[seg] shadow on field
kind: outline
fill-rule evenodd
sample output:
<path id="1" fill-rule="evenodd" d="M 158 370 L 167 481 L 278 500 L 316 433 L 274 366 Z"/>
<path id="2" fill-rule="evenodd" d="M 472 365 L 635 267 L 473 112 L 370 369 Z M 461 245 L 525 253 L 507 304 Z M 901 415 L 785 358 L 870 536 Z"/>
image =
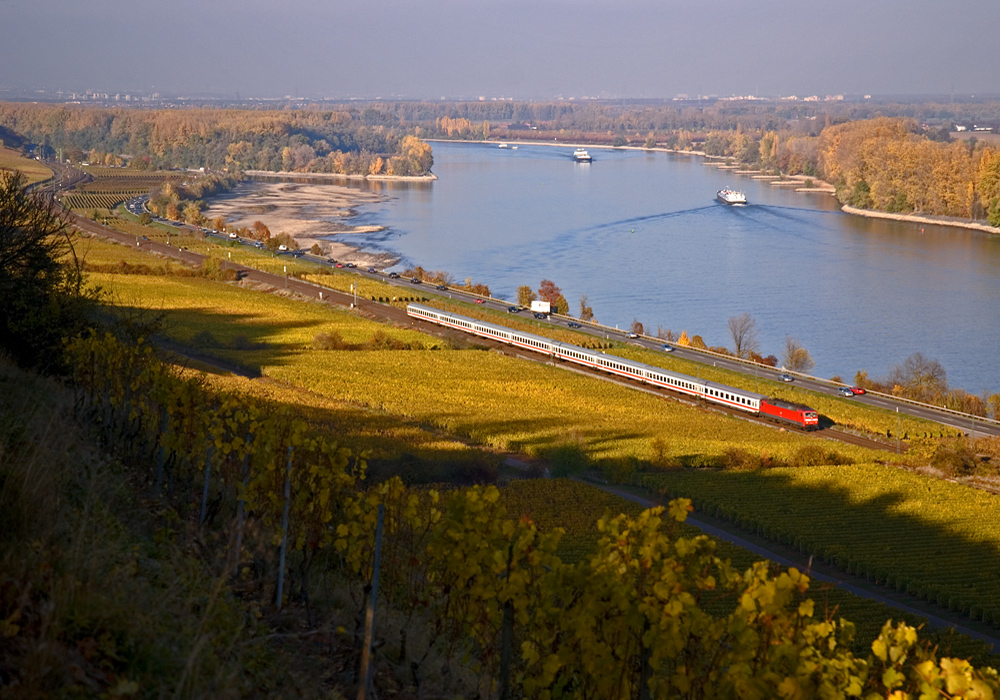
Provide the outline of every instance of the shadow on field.
<path id="1" fill-rule="evenodd" d="M 838 467 L 842 474 L 809 484 L 795 481 L 787 469 L 774 469 L 740 473 L 705 470 L 691 470 L 659 474 L 649 480 L 672 497 L 691 497 L 698 510 L 733 523 L 747 531 L 788 546 L 866 580 L 891 587 L 994 629 L 1000 629 L 1000 595 L 996 584 L 1000 577 L 1000 541 L 989 522 L 1000 507 L 1000 498 L 952 484 L 930 482 L 911 475 L 896 474 L 890 467 Z M 968 516 L 954 527 L 902 511 L 900 507 L 915 505 L 928 514 L 963 513 L 962 502 L 973 501 L 982 515 L 980 524 Z M 864 487 L 869 496 L 861 496 L 861 489 L 853 490 L 846 483 L 874 484 L 876 488 Z M 977 530 L 983 533 L 982 541 L 969 534 Z M 898 477 L 902 484 L 890 483 Z"/>

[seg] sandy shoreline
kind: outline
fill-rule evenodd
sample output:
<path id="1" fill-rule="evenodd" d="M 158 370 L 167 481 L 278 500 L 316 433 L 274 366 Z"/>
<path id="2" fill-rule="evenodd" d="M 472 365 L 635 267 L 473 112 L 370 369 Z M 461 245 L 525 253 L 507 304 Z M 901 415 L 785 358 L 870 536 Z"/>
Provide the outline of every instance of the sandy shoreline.
<path id="1" fill-rule="evenodd" d="M 225 216 L 228 225 L 248 227 L 258 220 L 265 224 L 273 235 L 285 233 L 293 237 L 302 249 L 308 250 L 318 243 L 326 256 L 363 266 L 390 267 L 398 262 L 398 257 L 385 253 L 365 253 L 356 246 L 337 241 L 336 235 L 346 233 L 364 233 L 385 230 L 380 226 L 356 226 L 349 223 L 359 206 L 374 204 L 386 200 L 383 195 L 335 184 L 322 184 L 291 182 L 244 182 L 226 193 L 210 199 L 204 212 L 207 217 Z"/>
<path id="2" fill-rule="evenodd" d="M 909 214 L 890 213 L 853 207 L 849 205 L 843 205 L 842 210 L 847 213 L 873 218 L 880 218 L 932 225 L 957 227 L 978 230 L 996 235 L 1000 234 L 1000 228 L 993 227 L 988 224 L 947 217 L 938 217 Z"/>

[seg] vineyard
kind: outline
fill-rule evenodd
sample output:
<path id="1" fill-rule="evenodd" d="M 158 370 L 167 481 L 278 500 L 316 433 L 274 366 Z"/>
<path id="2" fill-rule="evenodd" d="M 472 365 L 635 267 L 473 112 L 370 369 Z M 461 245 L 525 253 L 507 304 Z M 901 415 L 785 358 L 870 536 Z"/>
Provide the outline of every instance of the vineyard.
<path id="1" fill-rule="evenodd" d="M 873 464 L 830 467 L 802 467 L 792 470 L 769 470 L 752 473 L 677 472 L 643 477 L 643 484 L 669 495 L 691 495 L 698 509 L 730 521 L 747 530 L 810 554 L 851 573 L 909 594 L 1000 629 L 1000 588 L 995 584 L 1000 576 L 1000 525 L 994 516 L 1000 507 L 1000 497 L 943 480 L 919 476 L 900 469 Z"/>
<path id="2" fill-rule="evenodd" d="M 68 209 L 82 211 L 90 211 L 96 209 L 112 210 L 120 204 L 137 196 L 147 193 L 149 189 L 122 189 L 96 190 L 83 193 L 73 193 L 62 196 L 63 205 Z"/>
<path id="3" fill-rule="evenodd" d="M 564 562 L 579 562 L 592 554 L 599 538 L 593 524 L 608 513 L 623 513 L 634 518 L 643 510 L 639 505 L 591 485 L 567 479 L 513 481 L 501 490 L 501 501 L 513 517 L 529 516 L 542 533 L 558 527 L 564 530 L 557 553 Z M 878 636 L 883 621 L 892 617 L 917 627 L 927 624 L 924 619 L 889 607 L 879 602 L 853 595 L 835 587 L 827 586 L 811 588 L 812 599 L 855 623 L 857 630 L 857 642 L 852 646 L 855 653 L 863 656 L 868 650 L 867 641 Z M 1000 664 L 1000 659 L 988 643 L 958 634 L 924 630 L 925 636 L 947 652 L 965 658 L 972 657 L 991 665 Z M 762 558 L 731 543 L 721 540 L 716 542 L 717 554 L 738 569 L 747 570 Z M 695 537 L 701 532 L 696 527 L 682 523 L 677 530 L 685 537 Z"/>
<path id="4" fill-rule="evenodd" d="M 821 614 L 809 596 L 810 579 L 794 569 L 777 573 L 761 562 L 741 572 L 717 557 L 712 539 L 680 531 L 691 503 L 683 499 L 633 515 L 604 515 L 597 520 L 594 547 L 576 545 L 577 562 L 563 561 L 558 554 L 565 530 L 554 524 L 536 524 L 530 515 L 532 482 L 510 489 L 506 499 L 493 486 L 440 492 L 407 490 L 397 478 L 364 488 L 365 459 L 324 437 L 291 412 L 253 402 L 235 394 L 215 394 L 158 363 L 143 343 L 124 345 L 107 335 L 72 342 L 67 350 L 75 368 L 77 415 L 115 441 L 124 459 L 154 451 L 136 475 L 155 495 L 174 503 L 180 517 L 203 530 L 209 528 L 210 494 L 234 504 L 236 513 L 216 548 L 232 542 L 236 564 L 261 541 L 276 546 L 276 607 L 286 604 L 286 562 L 296 561 L 304 572 L 299 583 L 310 626 L 318 623 L 320 611 L 310 607 L 307 583 L 333 575 L 323 551 L 339 552 L 342 569 L 337 575 L 363 609 L 365 587 L 375 574 L 375 550 L 380 549 L 379 599 L 385 609 L 380 624 L 388 640 L 401 628 L 427 640 L 449 662 L 469 653 L 475 660 L 480 692 L 505 696 L 514 689 L 529 698 L 635 697 L 646 687 L 653 698 L 700 696 L 709 689 L 751 683 L 764 698 L 782 694 L 885 692 L 890 688 L 952 687 L 956 682 L 1000 690 L 994 670 L 937 659 L 911 626 L 885 624 L 866 661 L 852 653 L 853 625 Z M 418 640 L 410 647 L 405 633 L 379 663 L 385 670 L 408 667 L 418 687 L 426 674 Z M 609 497 L 557 484 L 564 507 L 607 505 Z M 385 513 L 384 541 L 376 547 L 373 530 Z M 569 526 L 583 530 L 583 507 Z M 507 510 L 520 499 L 519 514 Z"/>

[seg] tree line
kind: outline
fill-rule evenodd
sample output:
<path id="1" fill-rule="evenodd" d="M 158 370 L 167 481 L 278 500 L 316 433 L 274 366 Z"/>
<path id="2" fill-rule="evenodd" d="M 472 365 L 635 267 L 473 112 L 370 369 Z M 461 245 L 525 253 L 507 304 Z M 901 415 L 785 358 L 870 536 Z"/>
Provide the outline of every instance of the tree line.
<path id="1" fill-rule="evenodd" d="M 345 174 L 424 175 L 434 163 L 429 146 L 413 136 L 412 128 L 400 122 L 369 124 L 358 110 L 325 111 L 315 110 L 264 111 L 225 109 L 154 110 L 11 103 L 0 103 L 0 134 L 9 132 L 38 145 L 48 157 L 59 154 L 71 160 L 114 164 L 125 158 L 131 166 L 142 169 L 199 168 L 234 171 L 247 170 L 326 172 Z"/>

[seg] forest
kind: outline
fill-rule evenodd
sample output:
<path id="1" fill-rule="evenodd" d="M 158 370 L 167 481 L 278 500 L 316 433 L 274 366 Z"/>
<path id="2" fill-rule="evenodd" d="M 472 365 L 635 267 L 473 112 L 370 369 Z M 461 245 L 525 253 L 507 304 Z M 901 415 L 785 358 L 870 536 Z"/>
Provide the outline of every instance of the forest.
<path id="1" fill-rule="evenodd" d="M 263 111 L 211 109 L 172 110 L 148 110 L 12 103 L 0 103 L 0 134 L 9 132 L 42 146 L 45 153 L 78 162 L 97 162 L 116 166 L 127 160 L 131 166 L 144 169 L 195 168 L 235 171 L 255 170 L 321 172 L 349 174 L 409 176 L 428 174 L 433 163 L 431 148 L 398 124 L 370 124 L 357 110 L 331 111 Z"/>

